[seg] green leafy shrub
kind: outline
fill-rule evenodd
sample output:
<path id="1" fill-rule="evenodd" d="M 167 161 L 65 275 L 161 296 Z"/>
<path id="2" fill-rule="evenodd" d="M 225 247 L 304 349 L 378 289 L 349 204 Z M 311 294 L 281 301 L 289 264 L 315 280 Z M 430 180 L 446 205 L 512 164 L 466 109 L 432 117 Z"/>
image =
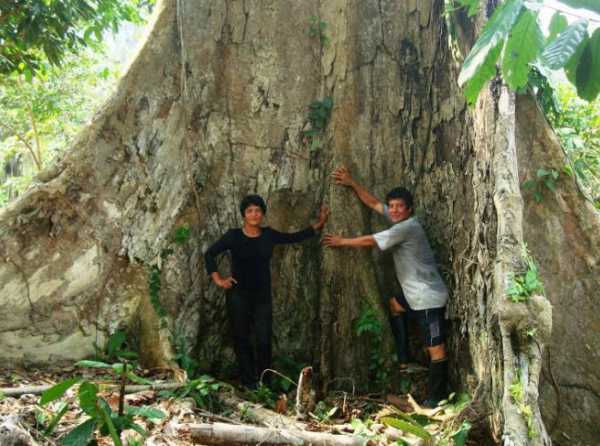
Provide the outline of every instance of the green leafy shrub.
<path id="1" fill-rule="evenodd" d="M 312 38 L 318 38 L 321 45 L 324 47 L 328 46 L 330 43 L 330 39 L 326 32 L 328 25 L 326 21 L 320 19 L 316 16 L 311 16 L 309 22 L 308 35 Z"/>
<path id="2" fill-rule="evenodd" d="M 312 102 L 309 106 L 308 120 L 311 126 L 309 130 L 304 131 L 303 135 L 305 139 L 310 145 L 310 150 L 313 151 L 322 147 L 321 137 L 329 121 L 333 107 L 333 99 L 328 96 L 321 101 L 317 100 Z"/>
<path id="3" fill-rule="evenodd" d="M 369 340 L 370 346 L 369 374 L 370 380 L 374 383 L 375 387 L 381 389 L 385 387 L 389 384 L 389 373 L 383 356 L 381 351 L 383 344 L 383 327 L 377 316 L 375 309 L 369 306 L 365 306 L 358 320 L 356 321 L 354 329 L 357 336 L 367 335 Z"/>
<path id="4" fill-rule="evenodd" d="M 541 203 L 544 197 L 543 193 L 545 189 L 555 193 L 556 189 L 556 185 L 560 177 L 560 173 L 554 169 L 547 169 L 541 168 L 537 170 L 535 179 L 530 179 L 523 182 L 522 188 L 527 191 L 531 191 L 533 198 L 537 203 Z"/>
<path id="5" fill-rule="evenodd" d="M 164 418 L 165 414 L 158 410 L 147 406 L 135 407 L 124 405 L 124 395 L 121 391 L 119 398 L 119 412 L 114 412 L 106 400 L 99 393 L 99 386 L 83 378 L 70 378 L 53 386 L 42 394 L 40 400 L 40 405 L 44 406 L 63 397 L 66 392 L 75 385 L 79 385 L 77 403 L 80 409 L 89 417 L 72 430 L 61 439 L 61 444 L 67 446 L 89 446 L 97 444 L 93 438 L 95 432 L 103 436 L 110 436 L 115 446 L 121 446 L 120 433 L 128 428 L 134 430 L 143 436 L 147 436 L 146 431 L 133 420 L 136 416 L 155 420 Z M 128 378 L 136 382 L 146 384 L 150 382 L 129 371 L 126 363 L 109 364 L 97 361 L 79 361 L 77 366 L 107 369 L 112 370 L 123 379 Z M 68 404 L 61 404 L 45 431 L 47 435 L 52 432 L 68 409 Z"/>
<path id="6" fill-rule="evenodd" d="M 531 296 L 537 293 L 544 294 L 544 290 L 543 283 L 539 275 L 539 270 L 535 262 L 531 256 L 527 253 L 526 257 L 527 269 L 523 274 L 513 274 L 510 279 L 510 285 L 507 291 L 508 297 L 512 302 L 517 303 L 527 302 Z"/>

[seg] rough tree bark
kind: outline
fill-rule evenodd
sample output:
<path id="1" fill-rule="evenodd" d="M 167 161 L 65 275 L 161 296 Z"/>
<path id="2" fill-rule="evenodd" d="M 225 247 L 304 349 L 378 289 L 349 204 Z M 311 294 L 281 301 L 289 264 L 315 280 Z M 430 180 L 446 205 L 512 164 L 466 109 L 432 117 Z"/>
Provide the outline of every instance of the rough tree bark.
<path id="1" fill-rule="evenodd" d="M 110 100 L 80 136 L 72 151 L 55 167 L 41 174 L 37 185 L 0 214 L 0 308 L 7 317 L 0 320 L 0 359 L 5 363 L 48 364 L 85 357 L 115 329 L 125 325 L 136 340 L 146 365 L 169 365 L 173 358 L 173 336 L 186 339 L 206 368 L 219 373 L 233 360 L 231 346 L 227 339 L 222 292 L 210 284 L 202 269 L 202 251 L 229 227 L 239 225 L 237 205 L 243 194 L 256 191 L 268 199 L 270 225 L 287 231 L 305 226 L 322 200 L 334 211 L 327 230 L 353 236 L 383 228 L 385 223 L 365 210 L 351 193 L 329 184 L 329 172 L 342 162 L 350 167 L 359 181 L 382 197 L 392 186 L 403 183 L 414 190 L 421 219 L 426 226 L 453 294 L 449 308 L 452 330 L 450 345 L 456 385 L 470 390 L 489 407 L 492 439 L 507 444 L 549 444 L 537 402 L 541 349 L 550 336 L 551 308 L 541 295 L 524 304 L 510 304 L 505 296 L 509 274 L 522 268 L 523 224 L 515 132 L 523 139 L 540 137 L 521 125 L 514 96 L 496 82 L 470 110 L 456 85 L 456 68 L 442 15 L 442 0 L 366 1 L 166 0 L 160 4 L 152 34 Z M 279 250 L 273 260 L 275 352 L 315 366 L 325 389 L 346 376 L 365 384 L 368 372 L 369 341 L 355 336 L 353 325 L 367 302 L 386 320 L 380 298 L 391 291 L 384 257 L 372 252 L 322 251 L 315 241 Z M 307 105 L 330 95 L 335 106 L 320 149 L 309 151 L 301 132 L 308 128 Z M 527 424 L 508 391 L 518 376 L 525 387 L 534 437 L 529 439 Z M 148 287 L 149 279 L 162 281 L 158 298 L 167 315 L 162 323 Z M 182 224 L 192 228 L 191 239 L 183 246 L 174 245 L 171 237 Z M 311 16 L 327 23 L 324 39 L 308 36 Z M 535 339 L 524 335 L 529 328 L 537 328 Z M 532 249 L 535 254 L 545 238 L 541 237 Z M 590 275 L 589 290 L 598 281 Z M 561 287 L 556 299 L 569 291 Z M 560 150 L 554 141 L 548 150 Z"/>

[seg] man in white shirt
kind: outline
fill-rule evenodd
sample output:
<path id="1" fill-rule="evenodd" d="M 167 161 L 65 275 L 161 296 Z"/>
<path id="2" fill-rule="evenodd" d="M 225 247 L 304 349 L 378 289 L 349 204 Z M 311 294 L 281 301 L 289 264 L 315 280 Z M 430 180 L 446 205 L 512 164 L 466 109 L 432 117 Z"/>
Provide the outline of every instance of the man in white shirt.
<path id="1" fill-rule="evenodd" d="M 438 271 L 432 250 L 422 227 L 413 213 L 413 202 L 411 193 L 403 188 L 394 188 L 386 195 L 386 204 L 383 204 L 353 179 L 349 171 L 344 166 L 335 170 L 332 175 L 337 184 L 351 187 L 359 198 L 366 206 L 383 215 L 394 225 L 388 229 L 371 235 L 352 238 L 345 238 L 330 234 L 325 235 L 323 242 L 325 246 L 358 248 L 376 246 L 382 250 L 392 249 L 396 276 L 404 292 L 389 299 L 389 304 L 391 315 L 390 320 L 396 343 L 401 368 L 406 367 L 408 360 L 408 345 L 406 315 L 410 315 L 418 321 L 430 358 L 428 389 L 428 399 L 422 404 L 432 407 L 447 397 L 447 385 L 448 367 L 444 339 L 444 311 L 448 298 L 448 291 Z"/>

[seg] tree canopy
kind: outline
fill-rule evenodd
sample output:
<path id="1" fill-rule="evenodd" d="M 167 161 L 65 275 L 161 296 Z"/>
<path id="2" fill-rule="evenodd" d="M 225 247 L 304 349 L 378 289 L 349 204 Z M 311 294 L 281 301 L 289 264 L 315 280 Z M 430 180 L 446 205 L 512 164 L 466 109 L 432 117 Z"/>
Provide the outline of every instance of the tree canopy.
<path id="1" fill-rule="evenodd" d="M 60 65 L 66 54 L 77 53 L 83 48 L 102 41 L 102 33 L 108 29 L 116 30 L 121 22 L 126 21 L 138 22 L 142 20 L 141 13 L 143 9 L 151 7 L 155 0 L 4 0 L 0 5 L 0 76 L 16 72 L 23 73 L 28 79 L 43 69 L 46 61 L 51 65 Z"/>
<path id="2" fill-rule="evenodd" d="M 582 13 L 580 19 L 570 24 L 561 9 L 557 10 L 550 23 L 548 36 L 544 36 L 539 20 L 539 13 L 546 2 L 542 0 L 507 0 L 498 6 L 483 28 L 477 40 L 464 62 L 459 78 L 459 84 L 464 87 L 467 101 L 473 104 L 484 85 L 496 75 L 498 65 L 503 79 L 514 90 L 526 87 L 532 74 L 540 73 L 547 78 L 551 70 L 564 69 L 568 79 L 576 88 L 578 96 L 589 101 L 594 100 L 600 92 L 600 27 L 591 32 L 589 14 L 600 14 L 600 3 L 594 0 L 561 0 L 556 2 L 572 8 L 579 8 Z M 459 5 L 466 8 L 469 16 L 475 15 L 480 7 L 480 0 L 456 0 Z"/>

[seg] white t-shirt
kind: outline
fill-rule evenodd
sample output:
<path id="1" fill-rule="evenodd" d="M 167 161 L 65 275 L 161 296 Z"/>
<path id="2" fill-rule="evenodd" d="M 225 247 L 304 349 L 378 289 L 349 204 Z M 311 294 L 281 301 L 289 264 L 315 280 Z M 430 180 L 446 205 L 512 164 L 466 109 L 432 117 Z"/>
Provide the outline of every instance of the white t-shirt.
<path id="1" fill-rule="evenodd" d="M 395 224 L 389 229 L 373 235 L 378 247 L 382 250 L 393 248 L 393 255 L 396 274 L 407 302 L 412 310 L 422 310 L 445 307 L 448 297 L 448 291 L 438 271 L 434 256 L 424 231 L 416 217 L 411 217 L 405 220 Z M 388 207 L 384 207 L 385 216 L 389 218 Z"/>

